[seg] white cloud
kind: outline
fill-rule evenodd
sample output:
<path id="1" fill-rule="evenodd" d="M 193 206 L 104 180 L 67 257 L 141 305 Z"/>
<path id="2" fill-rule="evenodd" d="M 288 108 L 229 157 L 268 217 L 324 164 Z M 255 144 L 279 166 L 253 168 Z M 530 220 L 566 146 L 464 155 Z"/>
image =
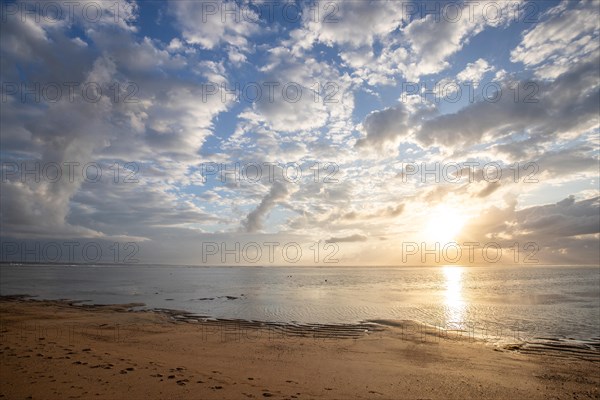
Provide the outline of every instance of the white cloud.
<path id="1" fill-rule="evenodd" d="M 461 82 L 470 82 L 479 83 L 484 75 L 488 72 L 493 71 L 494 67 L 489 65 L 487 61 L 481 58 L 476 61 L 472 63 L 467 64 L 466 68 L 462 71 L 457 74 L 457 79 Z"/>
<path id="2" fill-rule="evenodd" d="M 417 116 L 411 114 L 409 125 L 387 122 L 391 121 L 406 121 L 404 105 L 373 113 L 364 120 L 370 128 L 363 144 L 367 144 L 370 138 L 378 138 L 371 143 L 376 146 L 382 141 L 392 142 L 402 137 L 406 138 L 406 130 L 400 127 L 409 126 L 414 129 L 414 138 L 417 144 L 426 147 L 438 147 L 451 151 L 459 151 L 466 154 L 469 150 L 480 144 L 492 144 L 497 141 L 524 134 L 533 139 L 529 142 L 522 142 L 518 145 L 522 151 L 527 143 L 533 148 L 542 143 L 574 139 L 598 127 L 599 122 L 598 111 L 598 89 L 600 84 L 596 78 L 598 60 L 573 66 L 570 71 L 551 83 L 542 81 L 504 82 L 500 88 L 500 95 L 496 102 L 480 98 L 455 113 L 440 115 L 430 114 L 419 125 L 412 121 L 419 121 Z M 380 117 L 382 123 L 375 124 L 371 121 L 375 115 Z M 516 84 L 520 89 L 519 95 L 515 101 L 514 89 Z"/>
<path id="3" fill-rule="evenodd" d="M 213 49 L 224 42 L 244 50 L 249 50 L 250 45 L 248 39 L 252 34 L 257 32 L 259 27 L 255 22 L 259 17 L 249 8 L 243 10 L 248 14 L 242 17 L 239 6 L 233 1 L 216 2 L 198 1 L 174 1 L 169 2 L 172 12 L 177 20 L 184 39 L 189 43 L 199 45 L 206 49 Z M 237 15 L 231 15 L 224 12 L 229 9 L 238 10 Z"/>
<path id="4" fill-rule="evenodd" d="M 314 18 L 314 14 L 306 12 L 304 17 L 306 36 L 316 41 L 330 45 L 348 45 L 355 48 L 363 46 L 371 46 L 376 39 L 381 39 L 399 27 L 402 22 L 402 2 L 385 0 L 375 3 L 363 1 L 334 2 L 330 3 L 336 8 L 328 7 L 325 13 L 323 9 L 320 19 Z"/>
<path id="5" fill-rule="evenodd" d="M 259 124 L 263 123 L 271 130 L 282 132 L 310 131 L 314 135 L 316 130 L 324 128 L 333 133 L 340 132 L 342 136 L 349 136 L 351 129 L 350 119 L 354 106 L 354 98 L 351 90 L 352 80 L 346 75 L 342 75 L 335 66 L 312 59 L 303 59 L 295 57 L 290 50 L 283 47 L 271 48 L 267 64 L 261 70 L 265 75 L 260 81 L 262 96 L 240 114 L 241 118 Z"/>
<path id="6" fill-rule="evenodd" d="M 177 51 L 182 49 L 183 48 L 183 44 L 179 38 L 173 38 L 169 44 L 167 48 L 168 50 L 173 51 Z"/>
<path id="7" fill-rule="evenodd" d="M 198 153 L 207 137 L 212 133 L 213 119 L 218 113 L 227 109 L 229 102 L 223 102 L 219 92 L 204 101 L 202 82 L 206 82 L 208 76 L 218 82 L 225 79 L 217 64 L 193 63 L 198 76 L 194 81 L 164 74 L 188 65 L 183 55 L 171 55 L 161 42 L 148 38 L 137 39 L 134 35 L 135 29 L 114 29 L 103 23 L 89 26 L 85 37 L 74 40 L 67 36 L 68 24 L 59 24 L 48 28 L 13 17 L 2 26 L 2 82 L 18 81 L 17 60 L 29 60 L 28 79 L 42 86 L 59 82 L 92 82 L 100 86 L 102 93 L 98 101 L 85 100 L 80 87 L 75 88 L 73 102 L 64 90 L 58 102 L 39 104 L 33 101 L 22 103 L 18 96 L 11 96 L 1 107 L 2 148 L 8 155 L 2 161 L 13 161 L 14 157 L 43 165 L 50 163 L 77 162 L 83 165 L 89 162 L 103 162 L 106 169 L 115 162 L 146 161 L 158 165 L 162 176 L 150 167 L 140 172 L 146 179 L 125 191 L 122 186 L 87 185 L 81 173 L 77 173 L 73 182 L 63 179 L 56 183 L 29 179 L 23 182 L 18 179 L 2 183 L 2 220 L 3 232 L 30 237 L 105 237 L 123 230 L 135 230 L 138 237 L 146 237 L 154 225 L 164 225 L 167 218 L 173 223 L 184 220 L 158 213 L 153 218 L 153 223 L 145 226 L 125 222 L 125 218 L 116 218 L 113 225 L 101 223 L 94 218 L 111 220 L 109 209 L 115 212 L 136 196 L 161 203 L 146 203 L 146 207 L 160 209 L 178 198 L 170 192 L 189 181 L 186 175 L 190 165 L 198 163 Z M 198 207 L 181 206 L 186 203 L 180 199 L 179 214 L 201 222 L 208 220 Z M 130 213 L 140 221 L 149 221 L 143 207 Z M 89 192 L 102 199 L 100 203 L 94 202 Z M 18 48 L 13 47 L 16 36 L 20 38 Z M 94 46 L 82 46 L 83 38 Z M 119 98 L 115 101 L 115 90 L 119 91 Z"/>
<path id="8" fill-rule="evenodd" d="M 503 99 L 495 104 L 480 99 L 446 115 L 416 94 L 391 107 L 388 103 L 398 95 L 379 86 L 396 84 L 402 77 L 414 81 L 449 68 L 454 61 L 466 62 L 460 51 L 477 34 L 493 26 L 500 36 L 508 20 L 490 21 L 477 17 L 453 23 L 428 17 L 408 20 L 398 12 L 401 2 L 340 2 L 335 24 L 306 19 L 291 32 L 281 24 L 223 21 L 219 12 L 202 21 L 202 2 L 173 2 L 168 6 L 182 36 L 163 41 L 138 32 L 136 11 L 115 23 L 78 21 L 77 37 L 66 22 L 53 25 L 10 19 L 1 28 L 2 82 L 20 82 L 23 72 L 14 66 L 27 65 L 27 79 L 43 83 L 92 80 L 104 84 L 137 85 L 136 103 L 113 102 L 107 93 L 98 103 L 61 101 L 53 104 L 20 103 L 14 95 L 1 105 L 3 161 L 22 159 L 45 162 L 98 161 L 107 168 L 117 162 L 135 161 L 140 167 L 140 182 L 133 185 L 92 184 L 81 180 L 56 185 L 8 180 L 0 193 L 2 233 L 25 237 L 134 237 L 151 242 L 150 254 L 188 263 L 173 247 L 192 257 L 201 238 L 255 238 L 278 230 L 278 240 L 289 235 L 352 242 L 356 256 L 393 257 L 398 251 L 380 251 L 386 244 L 415 236 L 430 207 L 443 201 L 467 208 L 476 217 L 481 210 L 483 226 L 473 226 L 474 240 L 491 235 L 552 239 L 551 228 L 554 222 L 563 238 L 564 254 L 573 254 L 590 241 L 595 203 L 572 201 L 518 211 L 516 199 L 532 190 L 511 182 L 507 163 L 532 159 L 540 164 L 543 182 L 563 182 L 574 176 L 586 180 L 597 176 L 598 78 L 597 26 L 589 23 L 590 3 L 564 3 L 550 11 L 546 20 L 526 33 L 511 57 L 524 63 L 525 72 L 517 74 L 499 59 L 496 67 L 477 57 L 451 80 L 478 82 L 493 70 L 503 85 Z M 397 165 L 409 159 L 423 161 L 486 159 L 502 161 L 506 178 L 491 184 L 480 177 L 466 186 L 399 184 Z M 237 182 L 213 187 L 202 179 L 199 163 L 210 161 L 299 162 L 305 171 L 304 179 L 298 184 Z M 263 97 L 254 104 L 234 104 L 233 95 L 222 101 L 220 88 L 206 99 L 204 83 L 226 84 L 230 90 L 241 76 L 260 83 L 278 82 L 272 102 L 263 84 Z M 510 85 L 533 68 L 541 79 L 536 81 L 538 103 L 514 102 Z M 338 183 L 314 182 L 311 167 L 315 161 L 336 163 Z M 298 84 L 304 92 L 298 101 L 282 98 L 283 84 Z M 354 102 L 357 88 L 372 94 L 376 104 Z M 577 27 L 553 20 L 580 21 Z M 589 186 L 572 190 L 581 196 Z M 274 44 L 275 33 L 284 39 Z M 366 115 L 360 125 L 357 114 Z"/>
<path id="9" fill-rule="evenodd" d="M 311 13 L 307 12 L 303 27 L 291 32 L 289 41 L 283 42 L 297 55 L 303 54 L 312 48 L 315 43 L 322 43 L 335 48 L 346 65 L 353 69 L 355 76 L 372 85 L 391 84 L 402 75 L 411 81 L 418 81 L 421 76 L 439 73 L 450 66 L 448 59 L 459 51 L 474 36 L 489 27 L 501 27 L 512 22 L 514 2 L 500 3 L 490 0 L 473 3 L 463 8 L 460 18 L 454 19 L 445 14 L 447 5 L 440 6 L 440 14 L 423 13 L 423 4 L 388 1 L 374 3 L 368 2 L 337 2 L 336 23 L 329 23 L 314 20 Z M 491 3 L 500 14 L 497 19 L 485 15 Z M 416 15 L 409 11 L 411 6 L 418 6 Z M 375 52 L 375 44 L 382 48 Z"/>
<path id="10" fill-rule="evenodd" d="M 535 26 L 524 35 L 521 43 L 511 53 L 511 61 L 524 63 L 527 67 L 534 67 L 538 77 L 544 79 L 553 79 L 568 71 L 571 65 L 584 59 L 590 60 L 598 57 L 600 46 L 599 38 L 600 26 L 598 22 L 598 4 L 592 0 L 575 3 L 565 0 L 546 13 L 547 19 Z"/>

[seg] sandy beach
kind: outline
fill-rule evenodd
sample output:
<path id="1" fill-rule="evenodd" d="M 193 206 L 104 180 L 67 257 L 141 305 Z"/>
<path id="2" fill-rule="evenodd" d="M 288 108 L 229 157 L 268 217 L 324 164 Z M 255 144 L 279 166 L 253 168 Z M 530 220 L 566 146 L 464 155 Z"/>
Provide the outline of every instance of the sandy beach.
<path id="1" fill-rule="evenodd" d="M 301 399 L 319 398 L 339 399 L 600 399 L 600 364 L 595 357 L 556 356 L 544 354 L 524 354 L 519 351 L 489 345 L 464 337 L 451 336 L 445 337 L 415 327 L 414 323 L 385 321 L 381 324 L 358 326 L 313 326 L 269 325 L 236 321 L 203 321 L 172 312 L 159 311 L 130 311 L 133 305 L 113 306 L 79 306 L 67 302 L 33 301 L 12 297 L 0 301 L 1 319 L 1 378 L 0 397 L 7 399 L 56 399 L 79 398 L 117 399 L 224 399 L 258 398 Z"/>

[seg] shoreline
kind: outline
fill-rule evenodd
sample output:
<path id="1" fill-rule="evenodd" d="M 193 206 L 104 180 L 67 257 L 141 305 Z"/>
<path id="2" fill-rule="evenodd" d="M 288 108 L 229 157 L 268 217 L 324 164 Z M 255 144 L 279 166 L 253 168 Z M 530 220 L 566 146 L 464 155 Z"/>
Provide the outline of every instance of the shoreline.
<path id="1" fill-rule="evenodd" d="M 440 338 L 421 328 L 422 336 L 408 335 L 402 327 L 416 326 L 414 322 L 382 320 L 362 326 L 342 325 L 305 326 L 251 321 L 208 319 L 200 322 L 189 316 L 177 318 L 178 312 L 173 310 L 135 310 L 139 303 L 120 305 L 74 305 L 66 301 L 32 300 L 17 296 L 0 297 L 0 351 L 1 379 L 0 398 L 129 398 L 196 398 L 200 399 L 243 398 L 350 398 L 409 399 L 483 398 L 488 399 L 523 398 L 600 399 L 599 361 L 583 359 L 565 353 L 557 364 L 555 355 L 488 346 L 484 342 L 457 337 Z"/>
<path id="2" fill-rule="evenodd" d="M 170 322 L 181 322 L 201 325 L 201 329 L 211 330 L 215 333 L 220 331 L 231 336 L 236 330 L 238 336 L 243 337 L 247 329 L 259 330 L 269 337 L 280 335 L 336 339 L 353 338 L 380 333 L 391 327 L 399 330 L 400 340 L 409 340 L 426 343 L 431 342 L 455 341 L 472 342 L 492 346 L 499 351 L 506 350 L 560 357 L 570 356 L 589 361 L 600 362 L 600 337 L 592 338 L 587 340 L 567 338 L 534 338 L 534 340 L 516 339 L 509 341 L 499 338 L 491 340 L 466 330 L 456 329 L 447 329 L 420 321 L 409 320 L 372 319 L 350 323 L 309 323 L 255 320 L 235 318 L 223 318 L 206 315 L 200 315 L 190 311 L 166 308 L 151 308 L 143 303 L 107 304 L 87 303 L 92 300 L 59 299 L 55 300 L 39 299 L 31 295 L 23 294 L 19 295 L 0 295 L 0 302 L 28 302 L 78 308 L 88 311 L 107 311 L 159 314 L 168 318 Z"/>

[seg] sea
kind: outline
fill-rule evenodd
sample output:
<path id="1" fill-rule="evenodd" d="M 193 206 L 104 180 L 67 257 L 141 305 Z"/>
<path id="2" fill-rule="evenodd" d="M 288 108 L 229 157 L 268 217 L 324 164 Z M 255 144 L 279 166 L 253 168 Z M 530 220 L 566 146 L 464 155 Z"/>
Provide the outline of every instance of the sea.
<path id="1" fill-rule="evenodd" d="M 40 300 L 67 299 L 82 304 L 117 304 L 144 303 L 138 308 L 180 310 L 205 318 L 272 322 L 294 324 L 356 324 L 371 321 L 415 321 L 449 331 L 463 332 L 498 343 L 540 340 L 598 345 L 600 341 L 600 266 L 514 266 L 350 267 L 175 266 L 141 265 L 79 265 L 5 264 L 0 267 L 0 296 L 27 295 Z"/>

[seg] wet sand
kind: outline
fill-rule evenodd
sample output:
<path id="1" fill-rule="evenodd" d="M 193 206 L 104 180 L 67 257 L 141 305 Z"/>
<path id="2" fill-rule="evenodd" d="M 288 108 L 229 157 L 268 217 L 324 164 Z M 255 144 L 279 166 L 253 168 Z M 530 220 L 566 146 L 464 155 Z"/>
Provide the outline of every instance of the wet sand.
<path id="1" fill-rule="evenodd" d="M 499 348 L 462 335 L 441 333 L 409 321 L 380 321 L 356 325 L 290 325 L 206 319 L 168 310 L 136 311 L 135 305 L 105 306 L 83 306 L 64 301 L 34 301 L 16 297 L 0 298 L 0 399 L 65 399 L 69 398 L 120 399 L 242 399 L 246 398 L 311 399 L 600 399 L 600 365 L 598 352 L 552 354 L 514 346 Z"/>

